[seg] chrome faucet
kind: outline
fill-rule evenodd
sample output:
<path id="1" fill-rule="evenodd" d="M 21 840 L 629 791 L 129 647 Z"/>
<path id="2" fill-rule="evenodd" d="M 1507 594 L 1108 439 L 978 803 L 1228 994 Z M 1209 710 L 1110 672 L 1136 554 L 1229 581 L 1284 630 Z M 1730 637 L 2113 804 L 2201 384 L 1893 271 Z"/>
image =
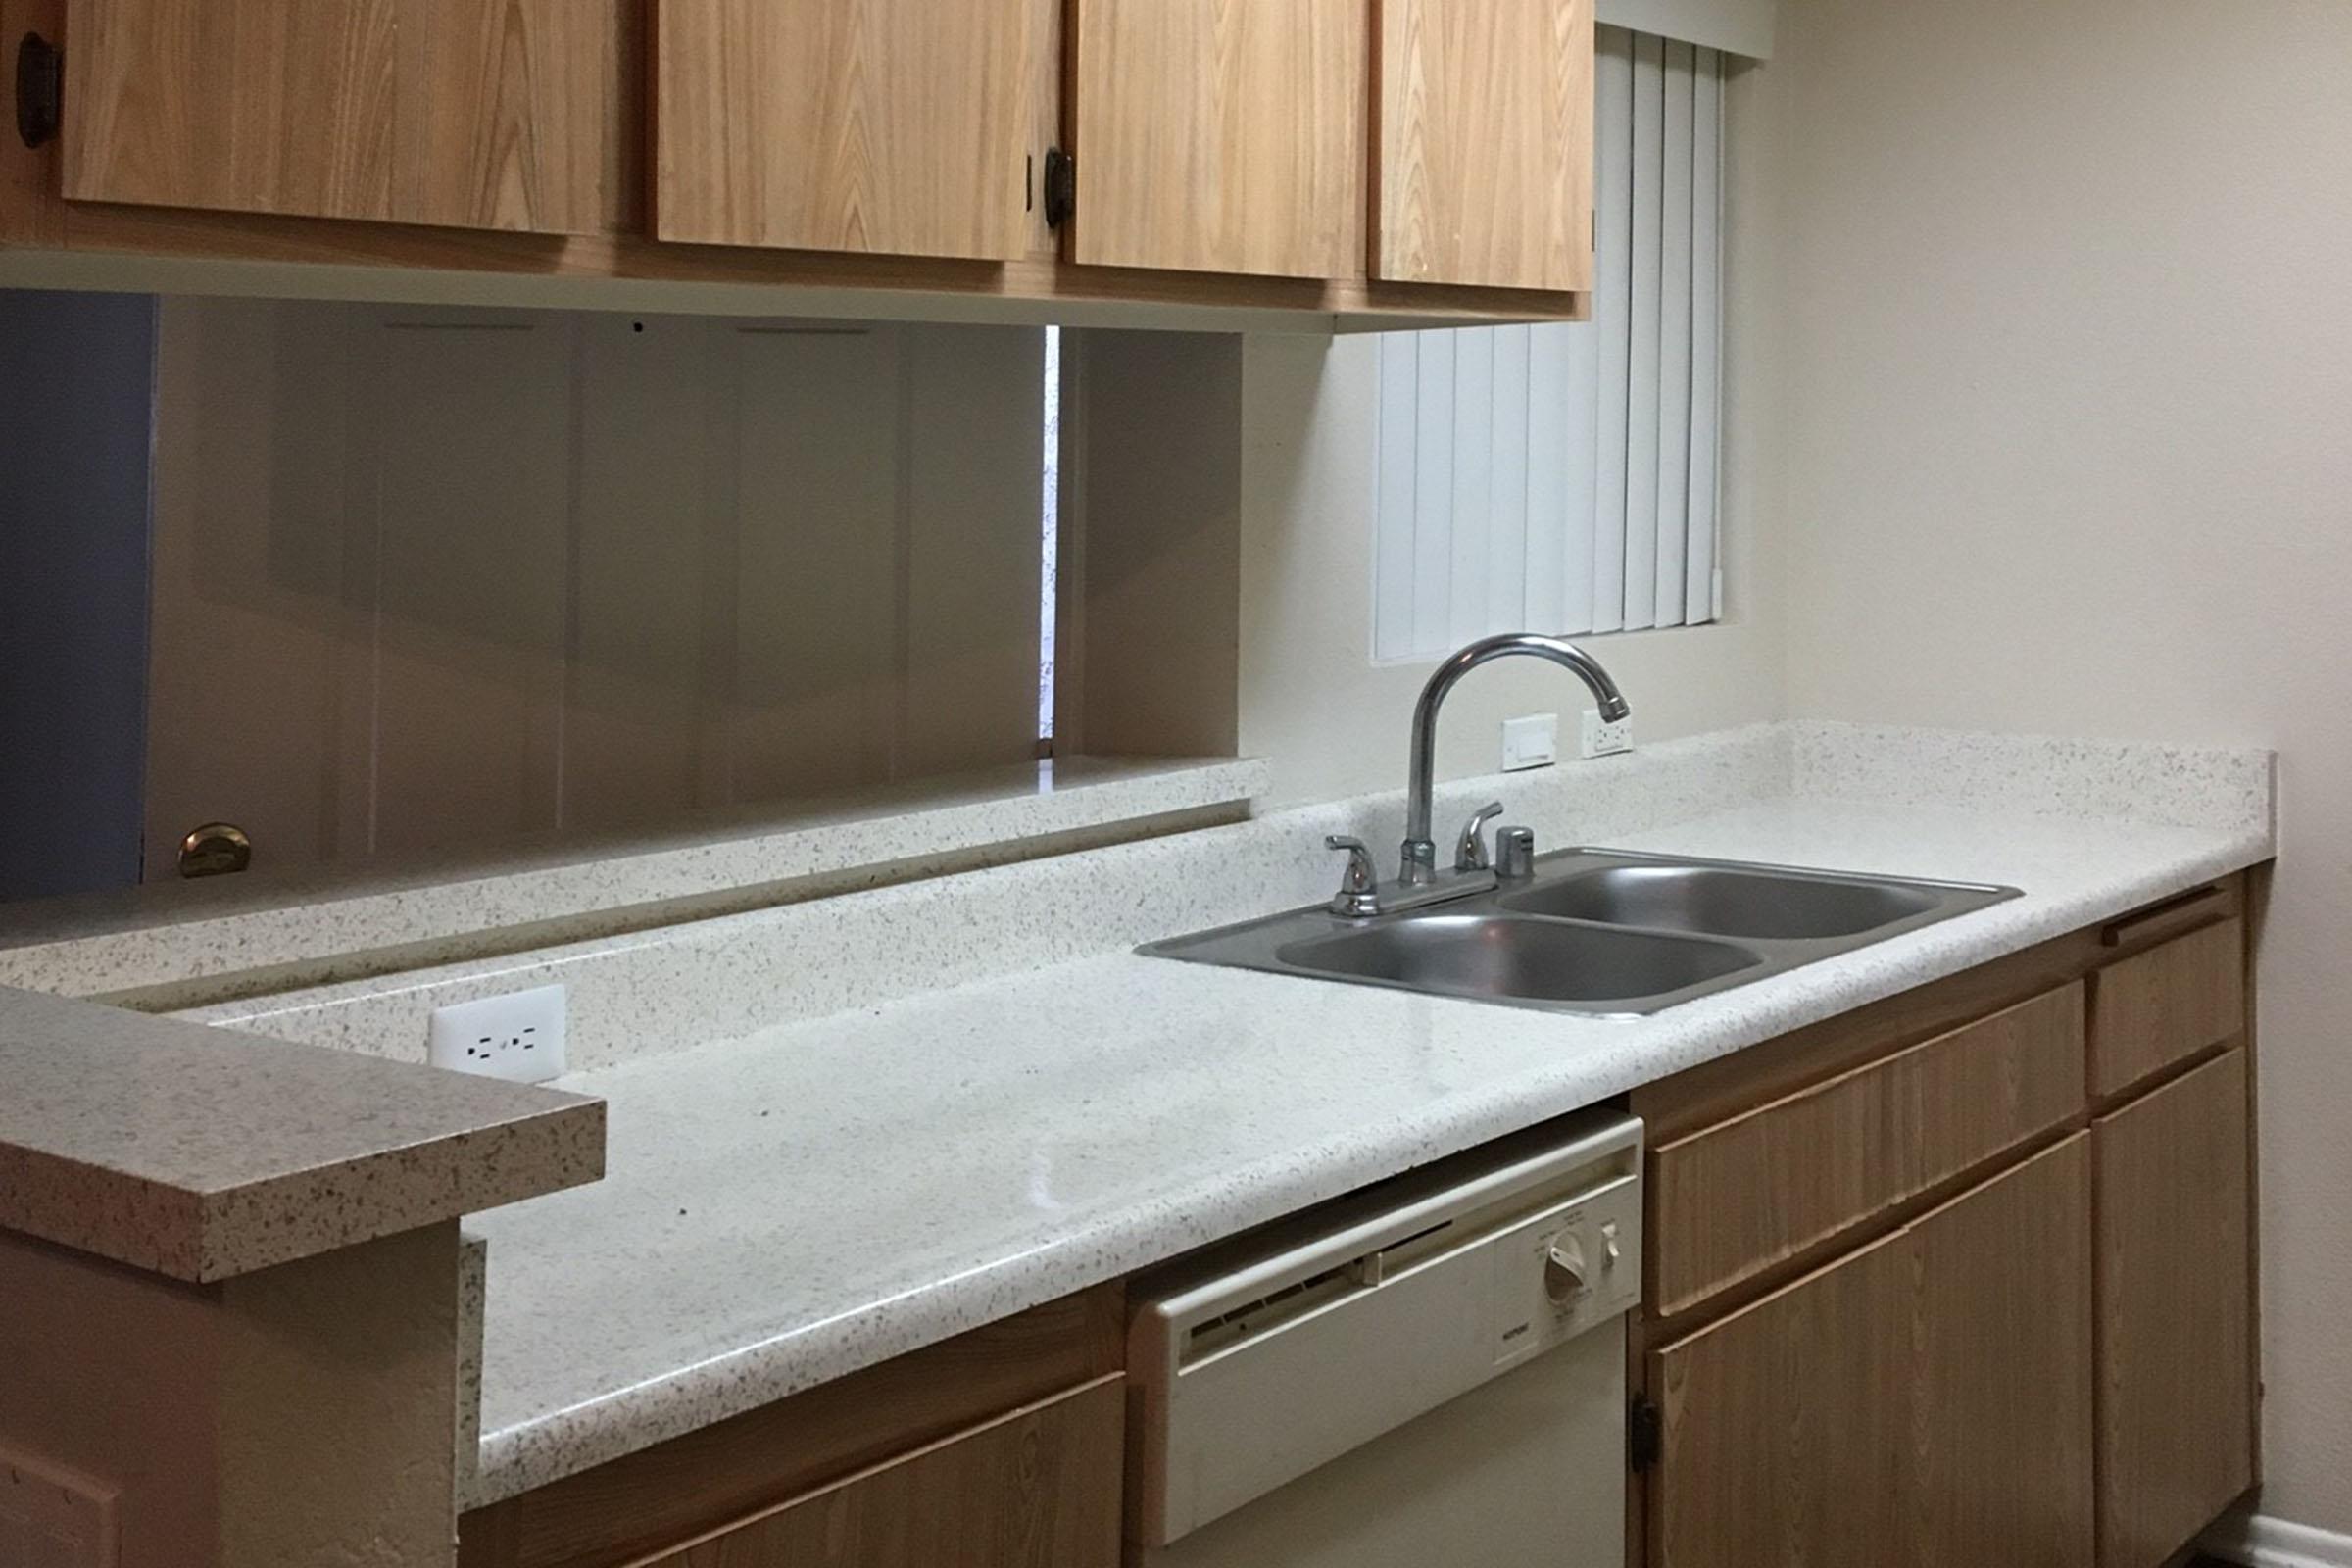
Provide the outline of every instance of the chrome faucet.
<path id="1" fill-rule="evenodd" d="M 1566 667 L 1592 691 L 1603 718 L 1614 723 L 1630 715 L 1630 706 L 1606 671 L 1587 654 L 1564 639 L 1525 632 L 1492 636 L 1465 646 L 1443 662 L 1425 683 L 1412 715 L 1406 823 L 1397 881 L 1382 888 L 1370 885 L 1368 855 L 1354 841 L 1332 841 L 1330 847 L 1350 852 L 1348 881 L 1332 905 L 1334 912 L 1349 918 L 1365 918 L 1483 891 L 1495 885 L 1498 872 L 1483 839 L 1484 823 L 1503 810 L 1498 802 L 1482 808 L 1461 830 L 1451 872 L 1440 875 L 1432 830 L 1436 726 L 1445 700 L 1464 675 L 1481 665 L 1512 655 L 1542 658 Z M 1532 863 L 1533 839 L 1522 830 L 1511 830 L 1505 859 L 1510 875 L 1524 876 Z"/>
<path id="2" fill-rule="evenodd" d="M 1406 823 L 1398 880 L 1412 886 L 1427 886 L 1436 880 L 1436 849 L 1431 834 L 1433 781 L 1437 720 L 1444 702 L 1464 675 L 1483 664 L 1507 657 L 1526 656 L 1549 660 L 1576 674 L 1593 694 L 1603 719 L 1614 723 L 1630 715 L 1630 707 L 1607 672 L 1586 653 L 1563 639 L 1532 633 L 1511 633 L 1488 637 L 1465 647 L 1446 659 L 1428 679 L 1417 701 L 1412 717 Z"/>

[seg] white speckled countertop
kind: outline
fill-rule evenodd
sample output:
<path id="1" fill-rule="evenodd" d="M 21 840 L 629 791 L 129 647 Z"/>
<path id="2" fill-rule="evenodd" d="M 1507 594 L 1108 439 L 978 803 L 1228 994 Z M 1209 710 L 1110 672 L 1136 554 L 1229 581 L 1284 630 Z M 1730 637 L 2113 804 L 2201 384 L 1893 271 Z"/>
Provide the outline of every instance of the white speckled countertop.
<path id="1" fill-rule="evenodd" d="M 1152 924 L 1128 902 L 1098 915 L 1093 956 L 1023 959 L 1034 966 L 693 1049 L 661 1048 L 563 1082 L 610 1101 L 610 1174 L 605 1182 L 480 1217 L 490 1244 L 480 1466 L 471 1502 L 509 1495 L 1798 1027 L 2095 922 L 2268 858 L 2274 851 L 2267 756 L 1913 736 L 1834 726 L 1789 726 L 1689 747 L 1621 772 L 1509 785 L 1651 802 L 1642 831 L 1545 832 L 1546 839 L 2020 886 L 2026 897 L 1642 1020 L 1597 1020 L 1102 953 Z M 1053 866 L 978 875 L 971 899 L 1062 875 L 1076 900 L 1134 885 L 1074 856 Z M 1346 811 L 1321 808 L 1195 838 L 1204 854 L 1322 829 Z M 1750 800 L 1665 821 L 1656 801 L 1720 797 L 1741 768 L 1759 769 Z M 1100 864 L 1167 870 L 1172 851 L 1128 849 Z M 1168 935 L 1209 923 L 1188 905 L 1140 935 Z M 281 1020 L 318 1028 L 342 999 Z M 1290 905 L 1295 873 L 1283 865 L 1265 878 Z M 1043 952 L 1026 929 L 1006 932 L 1011 950 Z"/>
<path id="2" fill-rule="evenodd" d="M 67 999 L 0 989 L 0 1227 L 190 1282 L 220 1280 L 596 1179 L 603 1167 L 604 1105 L 571 1095 L 209 1030 Z"/>
<path id="3" fill-rule="evenodd" d="M 1268 769 L 1256 760 L 1076 758 L 868 789 L 857 795 L 720 812 L 655 835 L 509 849 L 500 858 L 350 872 L 328 869 L 272 883 L 264 874 L 157 885 L 84 899 L 41 901 L 0 909 L 0 986 L 166 1006 L 449 961 L 462 956 L 691 919 L 885 880 L 989 863 L 1048 841 L 1101 833 L 1119 824 L 1242 805 L 1264 788 Z"/>

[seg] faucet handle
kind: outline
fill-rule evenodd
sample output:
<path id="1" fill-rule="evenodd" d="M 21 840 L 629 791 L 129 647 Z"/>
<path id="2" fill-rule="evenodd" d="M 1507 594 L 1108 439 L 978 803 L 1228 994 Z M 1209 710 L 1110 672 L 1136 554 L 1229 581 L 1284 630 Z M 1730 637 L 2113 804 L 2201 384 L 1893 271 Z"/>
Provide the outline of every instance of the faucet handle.
<path id="1" fill-rule="evenodd" d="M 1454 868 L 1457 872 L 1469 872 L 1490 869 L 1492 863 L 1484 838 L 1484 829 L 1488 822 L 1501 815 L 1504 809 L 1502 802 L 1492 802 L 1478 809 L 1465 824 L 1458 839 L 1455 852 Z"/>
<path id="2" fill-rule="evenodd" d="M 1325 840 L 1326 849 L 1347 853 L 1348 858 L 1340 890 L 1330 903 L 1333 912 L 1347 918 L 1365 918 L 1378 912 L 1377 900 L 1378 873 L 1371 852 L 1361 839 L 1340 835 L 1328 835 Z"/>
<path id="3" fill-rule="evenodd" d="M 1522 881 L 1534 876 L 1535 837 L 1533 830 L 1522 825 L 1498 829 L 1494 841 L 1495 869 L 1499 879 L 1506 882 Z"/>

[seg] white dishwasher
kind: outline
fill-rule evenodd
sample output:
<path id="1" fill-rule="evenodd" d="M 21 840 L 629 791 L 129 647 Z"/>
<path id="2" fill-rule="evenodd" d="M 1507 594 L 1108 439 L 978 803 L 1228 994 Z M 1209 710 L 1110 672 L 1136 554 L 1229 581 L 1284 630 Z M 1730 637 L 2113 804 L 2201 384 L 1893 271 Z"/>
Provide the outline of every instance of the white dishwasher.
<path id="1" fill-rule="evenodd" d="M 1392 1181 L 1220 1247 L 1140 1283 L 1130 1340 L 1129 1537 L 1135 1561 L 1157 1568 L 1622 1568 L 1627 1468 L 1624 1315 L 1639 1301 L 1642 1123 L 1617 1113 L 1583 1113 Z"/>

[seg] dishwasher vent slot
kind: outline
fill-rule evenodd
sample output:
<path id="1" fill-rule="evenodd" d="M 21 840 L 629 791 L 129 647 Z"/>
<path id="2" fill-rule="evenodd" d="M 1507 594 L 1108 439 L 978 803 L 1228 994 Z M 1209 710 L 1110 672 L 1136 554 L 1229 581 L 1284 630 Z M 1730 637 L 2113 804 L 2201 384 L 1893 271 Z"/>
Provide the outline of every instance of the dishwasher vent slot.
<path id="1" fill-rule="evenodd" d="M 1410 1249 L 1417 1254 L 1428 1250 L 1415 1246 L 1453 1228 L 1452 1220 L 1442 1220 L 1412 1234 L 1317 1272 L 1194 1325 L 1187 1333 L 1183 1362 L 1193 1364 L 1256 1335 L 1289 1324 L 1353 1293 L 1377 1288 L 1393 1267 L 1393 1258 Z"/>

